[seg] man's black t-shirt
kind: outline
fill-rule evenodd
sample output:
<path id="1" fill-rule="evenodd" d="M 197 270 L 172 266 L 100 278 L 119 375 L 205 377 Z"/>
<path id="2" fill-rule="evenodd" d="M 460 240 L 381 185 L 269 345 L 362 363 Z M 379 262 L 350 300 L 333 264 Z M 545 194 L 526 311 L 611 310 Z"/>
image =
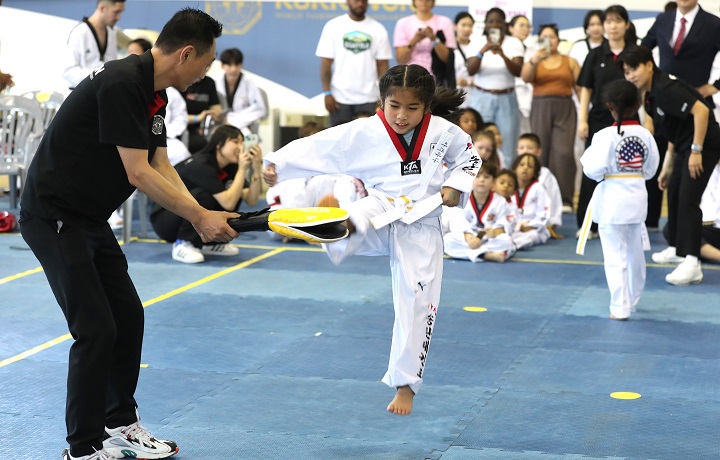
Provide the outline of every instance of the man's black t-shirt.
<path id="1" fill-rule="evenodd" d="M 708 106 L 707 102 L 697 90 L 689 84 L 655 68 L 653 75 L 651 91 L 646 94 L 644 103 L 646 113 L 652 114 L 655 125 L 662 125 L 663 130 L 669 141 L 674 143 L 676 152 L 682 154 L 690 151 L 694 135 L 694 118 L 691 112 L 694 104 L 698 101 Z M 708 107 L 709 111 L 708 127 L 704 143 L 706 149 L 720 149 L 720 128 L 716 122 L 712 108 Z"/>
<path id="2" fill-rule="evenodd" d="M 219 98 L 217 93 L 215 81 L 210 76 L 205 76 L 200 80 L 193 84 L 184 92 L 182 94 L 186 102 L 188 110 L 188 114 L 194 115 L 200 113 L 204 110 L 208 109 L 210 106 L 220 104 Z"/>
<path id="3" fill-rule="evenodd" d="M 157 147 L 166 147 L 166 132 L 164 121 L 167 98 L 165 90 L 154 92 L 154 71 L 152 54 L 147 52 L 140 56 L 133 55 L 121 60 L 107 62 L 84 79 L 66 99 L 46 131 L 30 167 L 21 202 L 22 209 L 43 218 L 73 222 L 83 225 L 102 224 L 135 191 L 129 181 L 116 146 L 148 150 L 148 161 L 152 160 Z"/>
<path id="4" fill-rule="evenodd" d="M 211 77 L 205 76 L 204 78 L 190 86 L 182 95 L 186 102 L 188 115 L 196 115 L 214 105 L 219 105 L 220 103 L 216 88 L 215 82 Z M 192 123 L 187 126 L 190 131 L 197 130 L 201 123 Z"/>

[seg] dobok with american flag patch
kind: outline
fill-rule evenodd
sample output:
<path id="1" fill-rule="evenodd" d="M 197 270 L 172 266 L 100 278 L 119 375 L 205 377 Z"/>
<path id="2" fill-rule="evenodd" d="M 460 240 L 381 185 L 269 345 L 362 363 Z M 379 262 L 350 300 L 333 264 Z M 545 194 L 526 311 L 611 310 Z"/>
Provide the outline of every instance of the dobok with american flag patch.
<path id="1" fill-rule="evenodd" d="M 639 136 L 628 136 L 623 139 L 616 148 L 617 158 L 617 163 L 619 171 L 638 172 L 642 170 L 644 163 L 648 156 L 648 146 Z"/>
<path id="2" fill-rule="evenodd" d="M 592 199 L 593 207 L 592 220 L 601 224 L 624 224 L 641 223 L 645 221 L 647 210 L 647 193 L 645 182 L 653 177 L 659 163 L 659 156 L 656 143 L 651 133 L 635 121 L 624 121 L 618 133 L 618 126 L 611 126 L 600 131 L 593 136 L 592 143 L 581 158 L 584 173 L 590 178 L 599 182 Z M 619 208 L 616 203 L 624 203 Z M 602 206 L 605 202 L 609 206 Z"/>

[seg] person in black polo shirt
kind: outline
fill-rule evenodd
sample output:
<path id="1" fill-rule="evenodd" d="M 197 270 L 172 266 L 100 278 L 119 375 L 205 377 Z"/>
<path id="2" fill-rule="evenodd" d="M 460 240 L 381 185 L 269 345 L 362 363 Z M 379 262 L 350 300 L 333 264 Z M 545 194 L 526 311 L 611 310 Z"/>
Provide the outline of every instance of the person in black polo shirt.
<path id="1" fill-rule="evenodd" d="M 195 153 L 204 148 L 207 144 L 208 140 L 206 136 L 206 117 L 209 115 L 214 123 L 220 123 L 225 120 L 225 116 L 222 112 L 222 107 L 216 89 L 216 82 L 210 77 L 206 75 L 202 79 L 192 85 L 182 94 L 187 105 L 188 117 L 188 148 L 191 153 Z"/>
<path id="2" fill-rule="evenodd" d="M 81 82 L 65 101 L 45 133 L 30 167 L 21 203 L 21 234 L 40 262 L 65 317 L 74 340 L 69 356 L 66 411 L 69 449 L 63 450 L 63 459 L 103 460 L 126 457 L 156 459 L 172 456 L 179 450 L 174 442 L 157 440 L 140 425 L 134 395 L 138 381 L 144 324 L 142 303 L 128 274 L 127 262 L 107 221 L 108 217 L 138 188 L 159 204 L 191 221 L 205 242 L 227 242 L 238 235 L 226 222 L 236 213 L 209 211 L 200 206 L 191 196 L 167 158 L 164 119 L 167 87 L 172 86 L 183 90 L 202 77 L 215 58 L 216 40 L 222 33 L 222 25 L 203 11 L 188 8 L 177 12 L 163 28 L 154 47 L 147 53 L 105 63 Z"/>
<path id="3" fill-rule="evenodd" d="M 701 243 L 702 225 L 701 198 L 714 168 L 720 158 L 720 129 L 706 99 L 691 85 L 656 68 L 650 49 L 641 46 L 624 56 L 624 76 L 639 89 L 644 98 L 646 111 L 655 125 L 661 124 L 669 140 L 668 149 L 658 181 L 660 189 L 668 188 L 668 249 L 653 255 L 653 260 L 668 263 L 679 263 L 678 267 L 665 277 L 667 282 L 676 285 L 684 285 L 701 282 L 703 278 L 699 260 Z"/>
<path id="4" fill-rule="evenodd" d="M 582 67 L 577 83 L 580 88 L 580 107 L 578 111 L 578 136 L 585 141 L 585 149 L 589 148 L 592 142 L 593 135 L 600 130 L 610 126 L 614 123 L 613 117 L 601 99 L 604 87 L 615 80 L 623 79 L 622 58 L 627 52 L 635 48 L 636 44 L 626 38 L 631 23 L 626 9 L 621 5 L 613 5 L 605 9 L 603 27 L 608 39 L 599 46 L 590 51 Z M 581 228 L 587 208 L 596 186 L 597 182 L 583 174 L 578 200 L 576 216 L 578 228 Z M 597 224 L 592 223 L 590 239 L 598 237 Z M 578 229 L 577 237 L 581 233 Z"/>

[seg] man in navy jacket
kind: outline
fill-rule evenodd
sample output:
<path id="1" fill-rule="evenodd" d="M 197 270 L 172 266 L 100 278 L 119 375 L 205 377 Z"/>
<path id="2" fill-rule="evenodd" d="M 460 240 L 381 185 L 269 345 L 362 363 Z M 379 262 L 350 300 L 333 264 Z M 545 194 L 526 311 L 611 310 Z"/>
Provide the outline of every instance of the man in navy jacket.
<path id="1" fill-rule="evenodd" d="M 642 45 L 652 49 L 657 46 L 660 53 L 659 68 L 665 72 L 679 77 L 698 89 L 703 96 L 709 99 L 720 90 L 720 79 L 710 85 L 709 81 L 712 65 L 716 55 L 720 50 L 720 18 L 702 9 L 698 4 L 698 0 L 677 0 L 678 9 L 660 14 L 646 36 L 642 41 Z M 676 55 L 673 49 L 680 31 L 682 19 L 686 19 L 684 39 Z"/>

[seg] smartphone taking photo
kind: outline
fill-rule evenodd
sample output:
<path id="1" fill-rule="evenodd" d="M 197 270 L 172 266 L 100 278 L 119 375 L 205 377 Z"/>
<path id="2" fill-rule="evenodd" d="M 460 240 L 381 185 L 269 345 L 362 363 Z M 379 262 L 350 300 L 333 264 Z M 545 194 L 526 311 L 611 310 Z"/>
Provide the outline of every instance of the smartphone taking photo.
<path id="1" fill-rule="evenodd" d="M 251 146 L 252 147 L 259 144 L 259 137 L 257 134 L 252 133 L 245 135 L 244 142 L 245 150 L 249 150 Z"/>
<path id="2" fill-rule="evenodd" d="M 542 39 L 542 45 L 545 50 L 549 53 L 550 51 L 550 39 L 546 37 Z"/>

